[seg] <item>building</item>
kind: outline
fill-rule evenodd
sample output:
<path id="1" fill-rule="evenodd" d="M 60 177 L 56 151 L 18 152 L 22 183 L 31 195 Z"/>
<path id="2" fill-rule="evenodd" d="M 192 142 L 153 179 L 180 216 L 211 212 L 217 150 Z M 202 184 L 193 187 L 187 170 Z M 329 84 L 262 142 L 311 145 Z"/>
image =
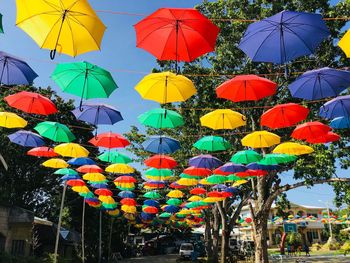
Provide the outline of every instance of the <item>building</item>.
<path id="1" fill-rule="evenodd" d="M 324 228 L 324 224 L 321 222 L 322 216 L 322 211 L 326 209 L 325 207 L 320 207 L 301 205 L 290 203 L 290 208 L 287 213 L 293 217 L 297 216 L 301 218 L 310 216 L 319 219 L 310 221 L 308 220 L 299 220 L 296 224 L 297 231 L 302 234 L 303 241 L 310 245 L 322 241 L 321 233 Z M 283 223 L 277 224 L 271 222 L 276 216 L 278 208 L 275 204 L 273 204 L 270 211 L 269 215 L 268 232 L 268 242 L 269 246 L 276 246 L 281 239 L 284 232 Z M 244 227 L 240 227 L 239 230 L 242 240 L 253 240 L 253 231 L 252 226 L 249 225 Z M 242 208 L 241 214 L 241 218 L 245 219 L 252 217 L 248 205 Z"/>

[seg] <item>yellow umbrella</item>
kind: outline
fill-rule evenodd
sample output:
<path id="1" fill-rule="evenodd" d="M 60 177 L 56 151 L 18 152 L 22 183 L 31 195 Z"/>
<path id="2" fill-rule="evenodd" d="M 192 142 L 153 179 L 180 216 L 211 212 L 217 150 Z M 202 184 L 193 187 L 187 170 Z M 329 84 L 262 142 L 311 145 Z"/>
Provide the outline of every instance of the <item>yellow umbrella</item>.
<path id="1" fill-rule="evenodd" d="M 67 168 L 69 166 L 67 162 L 61 159 L 55 158 L 53 158 L 48 160 L 41 164 L 45 167 L 57 169 L 63 168 Z"/>
<path id="2" fill-rule="evenodd" d="M 211 183 L 209 183 L 205 178 L 200 180 L 199 181 L 198 183 L 202 185 L 211 185 Z"/>
<path id="3" fill-rule="evenodd" d="M 118 209 L 113 210 L 107 211 L 108 214 L 112 216 L 118 216 L 120 214 L 120 210 Z"/>
<path id="4" fill-rule="evenodd" d="M 182 198 L 184 195 L 182 191 L 178 190 L 174 190 L 170 191 L 167 195 L 168 197 L 173 198 Z"/>
<path id="5" fill-rule="evenodd" d="M 83 179 L 89 181 L 98 182 L 106 180 L 106 178 L 103 174 L 99 173 L 87 173 L 83 175 Z"/>
<path id="6" fill-rule="evenodd" d="M 195 195 L 191 196 L 188 200 L 189 201 L 194 202 L 203 200 L 203 198 L 197 195 Z"/>
<path id="7" fill-rule="evenodd" d="M 106 167 L 105 171 L 108 172 L 112 173 L 125 174 L 130 174 L 135 172 L 135 169 L 129 165 L 125 164 L 113 164 Z"/>
<path id="8" fill-rule="evenodd" d="M 180 102 L 185 101 L 197 92 L 192 81 L 184 76 L 175 74 L 170 72 L 164 72 L 162 73 L 154 73 L 150 74 L 145 77 L 139 82 L 135 88 L 138 93 L 140 94 L 143 99 L 152 100 L 158 102 L 162 104 L 174 102 Z"/>
<path id="9" fill-rule="evenodd" d="M 57 50 L 59 53 L 63 53 L 74 57 L 80 54 L 95 50 L 99 50 L 102 39 L 106 28 L 89 4 L 87 0 L 36 0 L 34 5 L 32 1 L 24 0 L 16 0 L 17 6 L 17 16 L 16 25 L 26 32 L 41 48 L 52 50 L 51 57 L 53 59 Z"/>
<path id="10" fill-rule="evenodd" d="M 26 126 L 28 122 L 16 114 L 15 113 L 7 112 L 0 112 L 0 125 L 1 127 L 10 128 L 22 128 Z"/>
<path id="11" fill-rule="evenodd" d="M 82 157 L 86 157 L 89 155 L 89 151 L 80 145 L 76 143 L 63 143 L 54 147 L 54 151 L 62 156 L 67 157 L 77 158 Z"/>
<path id="12" fill-rule="evenodd" d="M 197 179 L 181 178 L 175 182 L 178 183 L 176 184 L 183 186 L 194 186 L 198 184 L 198 180 Z"/>
<path id="13" fill-rule="evenodd" d="M 90 191 L 88 187 L 84 186 L 74 186 L 73 185 L 72 190 L 79 193 L 89 193 Z"/>
<path id="14" fill-rule="evenodd" d="M 98 198 L 100 201 L 106 204 L 114 204 L 116 203 L 114 199 L 112 198 L 114 197 L 108 196 L 103 196 L 101 194 Z"/>
<path id="15" fill-rule="evenodd" d="M 204 201 L 202 202 L 209 203 L 213 203 L 224 200 L 226 198 L 220 197 L 207 197 L 201 201 Z"/>
<path id="16" fill-rule="evenodd" d="M 134 206 L 122 205 L 121 208 L 121 210 L 125 212 L 126 213 L 128 213 L 133 214 L 137 212 L 136 209 L 136 207 Z"/>
<path id="17" fill-rule="evenodd" d="M 289 142 L 285 142 L 275 147 L 275 148 L 273 151 L 273 153 L 285 154 L 296 155 L 310 154 L 310 153 L 314 152 L 313 148 L 310 147 L 310 146 L 299 144 L 301 143 Z"/>
<path id="18" fill-rule="evenodd" d="M 234 184 L 231 185 L 234 187 L 236 187 L 244 184 L 248 182 L 247 180 L 238 180 L 237 182 L 236 180 Z"/>
<path id="19" fill-rule="evenodd" d="M 238 127 L 246 125 L 246 117 L 240 113 L 229 109 L 219 109 L 211 112 L 205 115 L 200 118 L 201 126 L 209 127 L 210 128 L 215 130 L 224 129 L 234 129 Z"/>
<path id="20" fill-rule="evenodd" d="M 341 48 L 348 58 L 350 57 L 350 30 L 348 30 L 345 34 L 340 40 L 338 43 L 338 46 Z"/>
<path id="21" fill-rule="evenodd" d="M 253 148 L 263 148 L 272 146 L 280 143 L 280 137 L 277 135 L 273 133 L 265 131 L 257 131 L 249 134 L 244 137 L 241 141 L 243 146 L 247 146 Z"/>
<path id="22" fill-rule="evenodd" d="M 133 183 L 128 183 L 118 182 L 114 182 L 115 186 L 117 187 L 130 188 L 134 188 L 135 186 L 135 184 Z"/>

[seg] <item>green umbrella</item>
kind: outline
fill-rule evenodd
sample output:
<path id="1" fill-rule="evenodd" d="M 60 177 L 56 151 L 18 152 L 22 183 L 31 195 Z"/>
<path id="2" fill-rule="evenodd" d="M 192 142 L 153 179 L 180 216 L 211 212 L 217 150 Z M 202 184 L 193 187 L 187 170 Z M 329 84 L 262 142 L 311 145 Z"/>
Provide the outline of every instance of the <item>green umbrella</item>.
<path id="1" fill-rule="evenodd" d="M 258 153 L 252 150 L 243 150 L 245 151 L 240 151 L 236 153 L 231 157 L 230 161 L 237 164 L 247 164 L 255 162 L 259 162 L 262 158 L 262 156 Z"/>
<path id="2" fill-rule="evenodd" d="M 79 193 L 79 195 L 84 197 L 85 198 L 96 198 L 96 196 L 91 192 L 87 192 L 89 193 Z"/>
<path id="3" fill-rule="evenodd" d="M 207 176 L 206 180 L 208 183 L 213 184 L 221 184 L 226 182 L 227 181 L 227 177 L 222 175 L 212 175 L 208 177 Z"/>
<path id="4" fill-rule="evenodd" d="M 140 115 L 138 118 L 141 124 L 155 128 L 159 129 L 162 128 L 175 128 L 184 125 L 184 121 L 182 116 L 178 113 L 175 111 L 160 108 L 156 108 L 146 112 Z"/>
<path id="5" fill-rule="evenodd" d="M 90 63 L 83 61 L 85 62 L 67 63 L 59 64 L 55 69 L 51 77 L 63 91 L 81 97 L 80 105 L 80 109 L 82 104 L 82 99 L 101 98 L 108 98 L 114 90 L 118 88 L 112 76 L 108 71 Z"/>
<path id="6" fill-rule="evenodd" d="M 258 164 L 267 165 L 275 165 L 287 163 L 295 161 L 297 158 L 296 156 L 287 154 L 266 154 L 263 159 L 258 162 Z"/>
<path id="7" fill-rule="evenodd" d="M 111 163 L 116 164 L 118 163 L 127 164 L 131 162 L 132 162 L 131 158 L 127 156 L 116 151 L 107 151 L 98 156 L 98 159 L 102 161 Z"/>
<path id="8" fill-rule="evenodd" d="M 183 214 L 178 214 L 177 212 L 176 217 L 179 218 L 184 218 L 187 216 Z M 180 225 L 183 223 L 181 222 L 176 222 Z"/>
<path id="9" fill-rule="evenodd" d="M 182 204 L 182 201 L 180 199 L 174 198 L 172 198 L 166 201 L 168 202 L 165 202 L 169 205 L 171 205 L 178 206 Z"/>
<path id="10" fill-rule="evenodd" d="M 168 218 L 172 216 L 172 214 L 167 212 L 164 212 L 160 214 L 159 217 L 162 218 Z"/>
<path id="11" fill-rule="evenodd" d="M 203 179 L 203 177 L 201 176 L 194 176 L 183 173 L 181 173 L 180 176 L 180 178 L 193 179 Z"/>
<path id="12" fill-rule="evenodd" d="M 161 195 L 157 192 L 152 191 L 145 193 L 143 196 L 150 199 L 157 199 L 161 198 Z"/>
<path id="13" fill-rule="evenodd" d="M 88 181 L 89 184 L 103 184 L 108 183 L 108 180 L 104 180 L 100 181 Z"/>
<path id="14" fill-rule="evenodd" d="M 233 174 L 231 174 L 227 176 L 227 182 L 232 182 L 242 180 L 242 178 L 237 176 Z M 245 178 L 247 178 L 246 176 Z"/>
<path id="15" fill-rule="evenodd" d="M 2 19 L 3 15 L 1 13 L 0 15 L 0 33 L 4 33 Z"/>
<path id="16" fill-rule="evenodd" d="M 107 209 L 113 209 L 117 208 L 118 203 L 117 205 L 117 203 L 110 204 L 102 203 L 102 206 Z"/>
<path id="17" fill-rule="evenodd" d="M 195 202 L 190 202 L 186 204 L 186 207 L 189 208 L 194 208 L 203 206 L 207 206 L 208 204 L 202 201 L 193 201 Z"/>
<path id="18" fill-rule="evenodd" d="M 196 142 L 193 146 L 198 149 L 200 150 L 213 151 L 211 152 L 226 150 L 231 147 L 230 143 L 226 141 L 223 137 L 217 136 L 205 136 Z"/>
<path id="19" fill-rule="evenodd" d="M 49 139 L 55 142 L 65 142 L 67 143 L 72 141 L 76 138 L 66 125 L 61 124 L 57 122 L 46 121 L 44 122 L 38 123 L 34 128 L 40 135 Z"/>
<path id="20" fill-rule="evenodd" d="M 146 169 L 145 175 L 147 176 L 164 177 L 173 176 L 173 171 L 169 169 L 161 169 L 151 168 L 147 170 Z"/>
<path id="21" fill-rule="evenodd" d="M 68 168 L 61 168 L 63 169 L 59 169 L 54 172 L 54 174 L 59 175 L 78 175 L 78 174 L 75 170 Z"/>

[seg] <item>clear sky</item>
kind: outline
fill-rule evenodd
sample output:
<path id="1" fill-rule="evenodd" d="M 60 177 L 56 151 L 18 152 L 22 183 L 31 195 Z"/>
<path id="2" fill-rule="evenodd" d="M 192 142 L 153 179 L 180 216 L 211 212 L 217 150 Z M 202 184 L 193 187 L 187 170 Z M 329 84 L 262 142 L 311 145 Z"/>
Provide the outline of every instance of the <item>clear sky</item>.
<path id="1" fill-rule="evenodd" d="M 3 21 L 5 34 L 0 35 L 0 44 L 1 50 L 25 59 L 40 76 L 35 81 L 35 85 L 45 87 L 50 86 L 65 98 L 76 98 L 60 91 L 50 77 L 55 67 L 55 63 L 81 61 L 85 60 L 109 70 L 112 74 L 119 87 L 108 99 L 98 101 L 112 105 L 122 112 L 124 120 L 113 126 L 112 130 L 121 133 L 128 131 L 131 125 L 138 125 L 137 116 L 150 109 L 159 106 L 153 102 L 142 100 L 134 88 L 138 81 L 153 68 L 156 64 L 154 57 L 142 50 L 135 47 L 135 33 L 132 25 L 141 20 L 142 16 L 115 15 L 103 12 L 97 12 L 107 28 L 101 47 L 102 52 L 92 52 L 74 59 L 64 55 L 56 57 L 54 64 L 49 57 L 49 51 L 39 49 L 35 42 L 20 29 L 15 26 L 16 13 L 15 0 L 2 0 L 0 7 L 0 11 L 3 15 Z M 91 5 L 97 10 L 106 10 L 139 14 L 149 14 L 161 7 L 192 7 L 202 1 L 198 0 L 129 0 L 125 1 L 117 0 L 90 0 Z M 322 204 L 317 200 L 331 201 L 333 197 L 331 189 L 327 184 L 309 189 L 302 188 L 288 192 L 289 201 L 318 206 Z M 286 174 L 282 181 L 291 182 L 290 175 Z"/>

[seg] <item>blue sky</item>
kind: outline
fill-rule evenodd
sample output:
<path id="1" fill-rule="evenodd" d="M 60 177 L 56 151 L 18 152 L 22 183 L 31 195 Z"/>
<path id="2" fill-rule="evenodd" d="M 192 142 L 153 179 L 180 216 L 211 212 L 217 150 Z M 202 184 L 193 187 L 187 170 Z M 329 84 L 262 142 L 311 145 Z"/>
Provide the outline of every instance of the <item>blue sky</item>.
<path id="1" fill-rule="evenodd" d="M 141 72 L 149 73 L 156 64 L 154 57 L 142 50 L 135 47 L 135 34 L 132 25 L 139 21 L 142 17 L 138 16 L 114 15 L 109 13 L 99 12 L 99 16 L 107 27 L 100 52 L 92 52 L 74 59 L 64 55 L 56 57 L 55 63 L 81 61 L 85 60 L 105 68 L 110 71 L 120 88 L 112 94 L 110 98 L 100 101 L 114 106 L 122 112 L 124 120 L 113 126 L 112 130 L 121 133 L 128 131 L 130 125 L 138 125 L 137 116 L 150 109 L 159 106 L 153 102 L 142 100 L 134 88 L 145 74 Z M 50 86 L 66 99 L 71 98 L 76 99 L 76 97 L 63 93 L 59 89 L 49 77 L 56 66 L 49 60 L 49 51 L 39 49 L 35 42 L 20 29 L 15 26 L 16 13 L 14 0 L 1 1 L 0 11 L 3 15 L 3 21 L 5 34 L 0 36 L 1 50 L 25 59 L 40 76 L 35 81 L 35 85 L 45 87 Z M 161 7 L 192 7 L 202 1 L 198 0 L 129 0 L 125 1 L 99 0 L 90 0 L 91 5 L 97 10 L 106 10 L 142 14 L 149 14 Z M 317 200 L 332 201 L 333 195 L 330 186 L 322 185 L 310 189 L 302 188 L 288 192 L 288 196 L 291 201 L 296 203 L 318 206 L 322 204 Z M 292 182 L 289 175 L 285 175 L 284 182 Z M 106 127 L 104 129 L 111 129 Z"/>

